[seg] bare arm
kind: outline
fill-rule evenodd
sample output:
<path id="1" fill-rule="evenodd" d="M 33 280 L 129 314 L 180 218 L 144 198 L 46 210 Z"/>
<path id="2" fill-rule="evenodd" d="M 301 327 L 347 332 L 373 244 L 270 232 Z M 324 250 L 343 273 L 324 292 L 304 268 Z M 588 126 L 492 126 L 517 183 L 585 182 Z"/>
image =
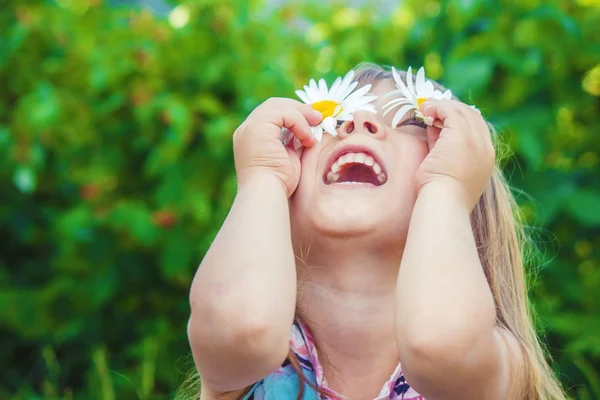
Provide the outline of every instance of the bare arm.
<path id="1" fill-rule="evenodd" d="M 434 185 L 424 188 L 419 195 L 414 209 L 402 264 L 400 268 L 397 292 L 397 331 L 399 351 L 407 379 L 418 391 L 429 399 L 477 398 L 494 399 L 505 399 L 509 372 L 509 363 L 507 359 L 514 351 L 515 347 L 496 326 L 496 318 L 494 302 L 479 260 L 469 220 L 469 213 L 452 186 Z"/>
<path id="2" fill-rule="evenodd" d="M 426 399 L 496 399 L 517 398 L 509 395 L 509 377 L 520 360 L 518 346 L 510 334 L 499 329 L 496 324 L 495 304 L 480 261 L 470 221 L 470 213 L 481 192 L 474 188 L 483 188 L 491 174 L 480 170 L 493 167 L 493 152 L 487 140 L 477 142 L 478 138 L 461 137 L 469 128 L 450 124 L 450 128 L 439 138 L 437 153 L 431 152 L 433 163 L 428 165 L 430 176 L 419 192 L 411 219 L 404 253 L 398 277 L 396 327 L 399 352 L 407 379 Z M 453 121 L 477 116 L 467 109 L 463 116 L 461 107 L 448 102 L 440 112 L 442 119 L 452 116 Z M 465 164 L 468 156 L 474 165 Z M 452 155 L 446 159 L 442 150 Z M 456 176 L 467 182 L 461 182 Z"/>
<path id="3" fill-rule="evenodd" d="M 276 179 L 268 175 L 262 175 L 240 190 L 229 214 L 198 270 L 192 286 L 190 298 L 192 311 L 189 327 L 189 337 L 197 366 L 204 380 L 214 389 L 228 390 L 239 389 L 260 379 L 276 368 L 287 357 L 289 334 L 293 320 L 296 297 L 296 278 L 293 252 L 291 246 L 288 205 L 284 186 Z"/>
<path id="4" fill-rule="evenodd" d="M 300 173 L 299 154 L 283 147 L 279 138 L 282 126 L 289 128 L 305 145 L 315 143 L 310 137 L 309 122 L 319 122 L 321 117 L 309 108 L 289 99 L 270 99 L 255 110 L 234 136 L 234 149 L 238 182 L 238 192 L 229 214 L 196 273 L 190 293 L 191 315 L 188 327 L 188 335 L 197 368 L 204 384 L 214 391 L 226 392 L 240 389 L 259 380 L 273 371 L 285 360 L 289 347 L 289 336 L 295 311 L 296 293 L 295 261 L 291 241 L 288 198 L 295 189 Z"/>

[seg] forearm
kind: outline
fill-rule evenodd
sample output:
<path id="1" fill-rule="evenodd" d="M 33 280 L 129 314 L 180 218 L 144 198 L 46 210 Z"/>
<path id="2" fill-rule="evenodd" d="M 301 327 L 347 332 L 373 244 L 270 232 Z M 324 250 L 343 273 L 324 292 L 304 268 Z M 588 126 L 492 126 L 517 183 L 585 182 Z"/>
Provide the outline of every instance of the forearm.
<path id="1" fill-rule="evenodd" d="M 427 185 L 420 191 L 413 212 L 397 283 L 397 332 L 400 349 L 405 344 L 409 346 L 420 343 L 426 347 L 435 344 L 448 349 L 472 346 L 478 338 L 487 338 L 492 336 L 495 323 L 495 308 L 492 295 L 479 259 L 469 217 L 470 211 L 461 197 L 461 189 L 453 183 L 440 181 Z"/>
<path id="2" fill-rule="evenodd" d="M 288 203 L 285 189 L 276 177 L 258 176 L 239 190 L 231 210 L 200 266 L 195 276 L 190 295 L 192 314 L 190 330 L 203 337 L 226 344 L 231 337 L 246 332 L 268 332 L 265 342 L 274 340 L 286 344 L 294 315 L 296 298 L 296 278 L 294 257 L 291 242 Z"/>

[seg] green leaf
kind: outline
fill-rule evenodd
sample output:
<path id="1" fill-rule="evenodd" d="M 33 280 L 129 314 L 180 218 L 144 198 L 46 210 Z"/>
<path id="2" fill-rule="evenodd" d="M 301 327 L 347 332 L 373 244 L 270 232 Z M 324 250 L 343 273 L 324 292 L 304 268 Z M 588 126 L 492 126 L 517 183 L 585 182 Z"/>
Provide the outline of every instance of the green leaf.
<path id="1" fill-rule="evenodd" d="M 567 209 L 571 215 L 575 218 L 582 224 L 586 226 L 600 226 L 600 193 L 596 191 L 582 189 L 573 194 L 567 201 Z"/>
<path id="2" fill-rule="evenodd" d="M 488 56 L 482 55 L 473 55 L 467 57 L 451 61 L 446 69 L 445 80 L 445 85 L 450 88 L 457 96 L 462 97 L 466 96 L 471 92 L 478 92 L 488 85 L 492 75 L 495 63 L 494 59 Z"/>
<path id="3" fill-rule="evenodd" d="M 27 166 L 19 166 L 15 171 L 13 175 L 13 182 L 19 191 L 26 194 L 30 194 L 34 192 L 36 188 L 37 180 L 35 172 L 31 167 Z"/>

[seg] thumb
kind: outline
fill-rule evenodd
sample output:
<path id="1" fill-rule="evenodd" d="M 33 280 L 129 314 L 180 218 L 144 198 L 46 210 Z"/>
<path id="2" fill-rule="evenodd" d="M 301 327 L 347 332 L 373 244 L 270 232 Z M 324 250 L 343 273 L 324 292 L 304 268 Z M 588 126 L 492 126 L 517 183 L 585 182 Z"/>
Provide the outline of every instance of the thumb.
<path id="1" fill-rule="evenodd" d="M 292 196 L 296 189 L 298 185 L 300 179 L 301 173 L 301 162 L 300 158 L 302 153 L 302 149 L 295 150 L 289 147 L 286 147 L 286 151 L 287 151 L 290 162 L 292 173 L 288 187 L 288 198 Z"/>
<path id="2" fill-rule="evenodd" d="M 429 150 L 430 152 L 439 138 L 441 132 L 441 128 L 434 126 L 428 126 L 427 129 L 427 141 Z"/>

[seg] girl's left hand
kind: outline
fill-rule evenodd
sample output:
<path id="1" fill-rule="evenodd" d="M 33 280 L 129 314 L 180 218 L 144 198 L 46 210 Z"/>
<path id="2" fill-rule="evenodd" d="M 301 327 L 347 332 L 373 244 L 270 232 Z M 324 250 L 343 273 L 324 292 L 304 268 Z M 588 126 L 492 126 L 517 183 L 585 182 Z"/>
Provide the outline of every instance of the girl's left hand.
<path id="1" fill-rule="evenodd" d="M 460 102 L 453 100 L 427 100 L 420 109 L 425 117 L 432 117 L 436 123 L 440 122 L 442 127 L 431 126 L 427 127 L 427 138 L 430 151 L 418 169 L 416 176 L 419 191 L 426 186 L 438 182 L 449 183 L 459 188 L 459 192 L 464 195 L 465 204 L 471 212 L 489 182 L 493 172 L 495 159 L 495 152 L 491 138 L 490 129 L 479 111 Z"/>

